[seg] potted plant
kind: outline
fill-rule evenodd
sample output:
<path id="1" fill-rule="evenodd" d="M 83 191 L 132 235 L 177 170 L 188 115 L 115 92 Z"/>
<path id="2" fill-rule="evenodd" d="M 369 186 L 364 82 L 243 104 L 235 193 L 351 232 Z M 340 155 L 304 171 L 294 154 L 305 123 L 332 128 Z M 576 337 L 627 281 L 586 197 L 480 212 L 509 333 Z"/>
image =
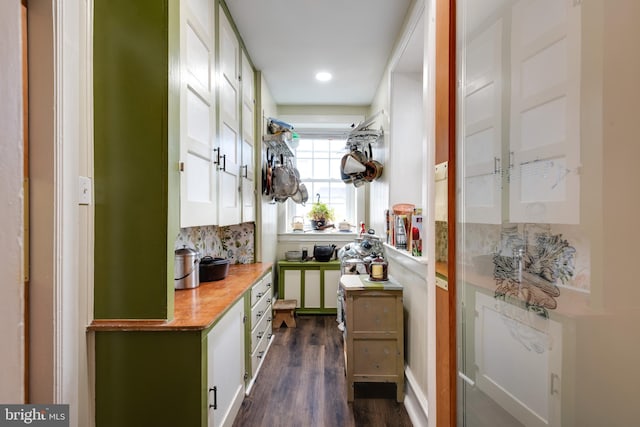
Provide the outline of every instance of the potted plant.
<path id="1" fill-rule="evenodd" d="M 312 227 L 317 230 L 325 226 L 330 221 L 334 220 L 334 210 L 324 203 L 320 202 L 320 193 L 316 194 L 317 201 L 313 203 L 309 212 L 308 211 L 308 216 L 311 221 Z"/>

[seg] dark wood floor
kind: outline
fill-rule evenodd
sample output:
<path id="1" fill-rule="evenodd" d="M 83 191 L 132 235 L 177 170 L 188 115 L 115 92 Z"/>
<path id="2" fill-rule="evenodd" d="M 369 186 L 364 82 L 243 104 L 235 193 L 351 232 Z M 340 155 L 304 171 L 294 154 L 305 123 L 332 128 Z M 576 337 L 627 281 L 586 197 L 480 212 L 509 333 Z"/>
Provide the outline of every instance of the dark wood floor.
<path id="1" fill-rule="evenodd" d="M 233 425 L 239 427 L 294 427 L 341 427 L 360 426 L 375 427 L 380 426 L 399 427 L 412 425 L 404 406 L 395 402 L 395 384 L 356 384 L 354 403 L 347 404 L 342 338 L 334 316 L 297 316 L 297 328 L 282 328 L 275 331 L 275 338 L 249 396 L 245 397 L 238 415 Z"/>

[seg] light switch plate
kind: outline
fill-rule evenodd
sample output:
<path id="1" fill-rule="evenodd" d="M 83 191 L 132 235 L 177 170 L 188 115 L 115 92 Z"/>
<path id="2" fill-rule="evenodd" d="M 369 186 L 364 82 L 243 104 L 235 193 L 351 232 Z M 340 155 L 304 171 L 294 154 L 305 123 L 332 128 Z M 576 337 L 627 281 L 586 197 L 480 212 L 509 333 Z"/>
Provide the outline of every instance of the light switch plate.
<path id="1" fill-rule="evenodd" d="M 92 182 L 91 178 L 83 176 L 79 176 L 79 186 L 78 203 L 81 205 L 90 205 L 92 198 Z"/>

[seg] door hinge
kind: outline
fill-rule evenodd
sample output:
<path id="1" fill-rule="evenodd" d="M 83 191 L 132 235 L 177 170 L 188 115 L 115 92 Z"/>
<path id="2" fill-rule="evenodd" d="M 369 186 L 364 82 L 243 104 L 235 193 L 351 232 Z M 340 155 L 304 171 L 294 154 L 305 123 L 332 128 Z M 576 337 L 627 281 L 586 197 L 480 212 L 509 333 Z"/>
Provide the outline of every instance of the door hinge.
<path id="1" fill-rule="evenodd" d="M 247 320 L 247 316 L 248 315 L 244 314 L 242 320 L 243 324 L 245 324 Z"/>
<path id="2" fill-rule="evenodd" d="M 245 372 L 243 377 L 246 382 L 249 378 L 248 372 Z"/>
<path id="3" fill-rule="evenodd" d="M 185 166 L 184 162 L 179 162 L 179 170 L 180 172 L 184 172 L 185 168 Z"/>

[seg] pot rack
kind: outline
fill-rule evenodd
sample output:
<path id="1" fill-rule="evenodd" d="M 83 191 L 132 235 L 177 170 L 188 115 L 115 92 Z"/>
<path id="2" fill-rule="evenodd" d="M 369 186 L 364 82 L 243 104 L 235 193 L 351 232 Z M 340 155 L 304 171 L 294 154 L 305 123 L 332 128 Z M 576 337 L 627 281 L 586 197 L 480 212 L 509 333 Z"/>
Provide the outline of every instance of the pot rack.
<path id="1" fill-rule="evenodd" d="M 291 131 L 286 131 L 276 134 L 267 134 L 263 135 L 262 139 L 265 144 L 270 148 L 274 155 L 279 156 L 290 157 L 294 157 L 294 151 L 290 144 L 293 139 L 293 135 Z"/>
<path id="2" fill-rule="evenodd" d="M 371 144 L 379 141 L 383 135 L 383 129 L 369 129 L 369 127 L 379 116 L 384 114 L 384 110 L 381 110 L 361 123 L 352 125 L 353 128 L 347 136 L 346 148 L 352 150 L 360 148 L 364 145 Z"/>

